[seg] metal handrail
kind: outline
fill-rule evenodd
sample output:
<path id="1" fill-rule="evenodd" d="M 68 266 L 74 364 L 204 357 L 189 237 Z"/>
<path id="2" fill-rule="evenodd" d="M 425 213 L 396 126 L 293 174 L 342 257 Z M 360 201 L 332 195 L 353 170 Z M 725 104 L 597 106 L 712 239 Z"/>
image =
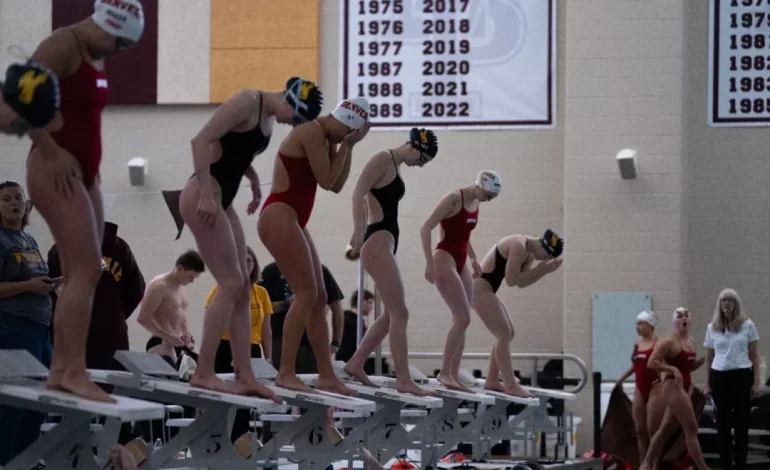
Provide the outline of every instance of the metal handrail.
<path id="1" fill-rule="evenodd" d="M 581 375 L 579 383 L 571 390 L 565 390 L 565 392 L 576 394 L 584 389 L 588 380 L 588 370 L 584 361 L 578 356 L 571 354 L 543 353 L 512 353 L 510 357 L 514 360 L 532 360 L 531 381 L 533 387 L 537 387 L 537 380 L 538 364 L 539 360 L 552 360 L 554 359 L 568 361 L 575 363 L 580 370 Z M 439 352 L 410 352 L 407 356 L 411 359 L 442 359 L 443 354 Z M 463 353 L 462 359 L 475 360 L 489 360 L 490 353 Z M 386 357 L 391 357 L 391 352 L 383 350 L 381 354 Z"/>

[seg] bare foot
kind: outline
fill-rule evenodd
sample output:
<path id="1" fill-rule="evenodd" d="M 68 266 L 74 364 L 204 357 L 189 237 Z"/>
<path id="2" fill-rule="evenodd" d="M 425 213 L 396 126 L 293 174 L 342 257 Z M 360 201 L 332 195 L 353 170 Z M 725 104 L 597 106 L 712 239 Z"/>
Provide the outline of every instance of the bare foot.
<path id="1" fill-rule="evenodd" d="M 535 398 L 535 396 L 526 390 L 518 383 L 514 383 L 512 386 L 508 386 L 504 387 L 504 393 L 514 396 L 518 397 L 527 398 Z"/>
<path id="2" fill-rule="evenodd" d="M 462 391 L 468 393 L 475 393 L 472 389 L 465 385 L 459 378 L 455 378 L 454 381 L 457 385 L 457 390 Z"/>
<path id="3" fill-rule="evenodd" d="M 503 393 L 506 393 L 506 391 L 503 385 L 503 384 L 496 380 L 490 380 L 488 379 L 485 383 L 483 388 L 486 390 L 495 391 Z"/>
<path id="4" fill-rule="evenodd" d="M 410 394 L 421 397 L 432 395 L 433 392 L 420 388 L 411 378 L 404 382 L 397 381 L 396 389 L 399 393 L 403 393 Z"/>
<path id="5" fill-rule="evenodd" d="M 223 393 L 233 393 L 232 387 L 227 385 L 224 381 L 215 375 L 212 375 L 204 378 L 196 373 L 191 378 L 190 385 L 194 387 L 210 390 Z"/>
<path id="6" fill-rule="evenodd" d="M 287 375 L 289 374 L 284 374 L 280 373 L 276 376 L 275 383 L 277 386 L 291 390 L 304 392 L 307 393 L 312 393 L 314 389 L 305 383 L 295 374 Z"/>
<path id="7" fill-rule="evenodd" d="M 452 378 L 447 375 L 445 375 L 439 374 L 436 378 L 438 382 L 442 384 L 445 387 L 454 390 L 459 390 L 459 385 Z"/>
<path id="8" fill-rule="evenodd" d="M 278 404 L 282 404 L 283 400 L 265 385 L 260 383 L 253 378 L 236 377 L 234 393 L 240 395 L 257 396 L 257 397 L 269 399 Z"/>
<path id="9" fill-rule="evenodd" d="M 49 389 L 61 391 L 73 394 L 81 398 L 100 402 L 111 403 L 116 403 L 116 400 L 90 380 L 85 370 L 79 371 L 65 370 L 60 373 L 50 372 L 46 385 Z"/>
<path id="10" fill-rule="evenodd" d="M 350 396 L 356 395 L 357 392 L 349 388 L 335 376 L 332 378 L 321 377 L 319 373 L 318 381 L 316 387 L 317 389 L 339 394 L 343 395 Z"/>
<path id="11" fill-rule="evenodd" d="M 353 368 L 346 364 L 344 368 L 345 372 L 349 374 L 353 378 L 361 383 L 366 386 L 377 388 L 380 388 L 376 384 L 371 381 L 363 370 L 363 368 Z"/>

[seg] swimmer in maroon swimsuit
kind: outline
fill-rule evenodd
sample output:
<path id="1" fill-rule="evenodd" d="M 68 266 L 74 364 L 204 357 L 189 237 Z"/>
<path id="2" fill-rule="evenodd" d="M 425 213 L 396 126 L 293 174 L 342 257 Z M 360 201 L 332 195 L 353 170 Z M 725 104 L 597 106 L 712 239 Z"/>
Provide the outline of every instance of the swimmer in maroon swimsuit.
<path id="1" fill-rule="evenodd" d="M 278 386 L 301 391 L 312 391 L 310 387 L 300 380 L 296 373 L 295 363 L 300 341 L 305 327 L 318 365 L 318 388 L 347 395 L 355 394 L 337 378 L 332 367 L 328 329 L 325 313 L 326 300 L 321 263 L 314 243 L 306 226 L 312 212 L 317 187 L 337 193 L 341 191 L 349 175 L 353 147 L 365 137 L 369 129 L 369 104 L 365 98 L 358 97 L 342 101 L 332 113 L 295 127 L 281 143 L 274 167 L 271 191 L 262 209 L 258 223 L 258 234 L 294 293 L 294 299 L 285 318 L 280 365 L 275 382 Z"/>
<path id="2" fill-rule="evenodd" d="M 252 199 L 246 211 L 249 216 L 257 210 L 262 197 L 258 175 L 252 166 L 253 159 L 268 147 L 275 123 L 298 124 L 314 120 L 322 110 L 323 96 L 316 83 L 292 76 L 287 82 L 285 90 L 274 92 L 243 90 L 236 93 L 226 102 L 221 105 L 192 141 L 192 149 L 195 174 L 187 182 L 179 197 L 178 209 L 181 216 L 192 232 L 203 260 L 219 286 L 204 316 L 202 341 L 196 370 L 191 379 L 191 384 L 198 387 L 220 391 L 231 391 L 215 373 L 215 356 L 225 329 L 229 331 L 235 375 L 234 393 L 259 396 L 281 402 L 280 398 L 264 385 L 257 381 L 251 367 L 251 315 L 250 306 L 252 289 L 248 274 L 246 241 L 241 222 L 232 204 L 244 176 L 250 181 Z"/>
<path id="3" fill-rule="evenodd" d="M 648 368 L 648 362 L 658 339 L 654 333 L 658 319 L 655 313 L 645 310 L 637 315 L 636 322 L 636 330 L 639 337 L 634 346 L 631 358 L 632 364 L 616 382 L 616 386 L 622 386 L 623 382 L 633 374 L 635 378 L 636 391 L 632 403 L 632 413 L 637 435 L 640 459 L 646 454 L 650 443 L 650 438 L 648 426 L 647 407 L 651 389 L 659 377 L 658 371 Z"/>
<path id="4" fill-rule="evenodd" d="M 47 387 L 71 392 L 84 398 L 107 402 L 115 401 L 88 379 L 85 363 L 85 352 L 92 298 L 102 272 L 101 247 L 104 227 L 102 199 L 98 181 L 99 166 L 102 157 L 101 114 L 107 103 L 108 87 L 104 64 L 106 58 L 129 48 L 140 39 L 144 28 L 144 16 L 141 4 L 136 0 L 97 0 L 93 16 L 78 23 L 56 30 L 38 46 L 31 59 L 49 69 L 58 76 L 61 90 L 60 112 L 63 119 L 62 128 L 51 134 L 53 142 L 35 142 L 29 155 L 27 176 L 30 198 L 50 227 L 61 257 L 64 284 L 54 314 L 54 347 L 50 374 L 47 380 Z"/>
<path id="5" fill-rule="evenodd" d="M 651 470 L 660 457 L 666 441 L 670 436 L 671 428 L 674 421 L 678 422 L 684 432 L 687 449 L 699 469 L 708 470 L 698 439 L 698 427 L 690 396 L 692 383 L 691 372 L 701 366 L 705 361 L 705 357 L 696 361 L 696 346 L 689 332 L 691 321 L 690 313 L 687 309 L 680 307 L 673 314 L 675 332 L 657 342 L 653 352 L 648 361 L 648 367 L 664 374 L 660 392 L 661 401 L 665 403 L 666 409 L 661 426 L 653 435 L 648 449 L 639 470 Z"/>
<path id="6" fill-rule="evenodd" d="M 465 332 L 470 322 L 470 311 L 472 303 L 472 279 L 481 276 L 481 269 L 470 241 L 470 235 L 477 223 L 480 202 L 488 201 L 497 197 L 501 189 L 501 178 L 495 171 L 485 170 L 478 174 L 476 183 L 444 196 L 421 228 L 421 239 L 426 262 L 425 277 L 431 284 L 435 284 L 450 310 L 452 314 L 452 324 L 449 330 L 444 350 L 442 366 L 437 380 L 448 388 L 472 392 L 459 380 L 459 370 L 465 343 Z M 440 223 L 444 236 L 433 251 L 432 249 L 431 232 Z M 471 260 L 471 268 L 465 263 L 469 256 Z"/>
<path id="7" fill-rule="evenodd" d="M 503 281 L 509 286 L 516 286 L 522 289 L 532 285 L 548 274 L 557 270 L 563 262 L 561 257 L 564 247 L 564 239 L 550 229 L 539 238 L 519 234 L 506 236 L 497 242 L 481 261 L 482 275 L 473 280 L 473 293 L 472 304 L 473 308 L 489 331 L 496 337 L 490 356 L 489 368 L 484 388 L 524 398 L 534 398 L 516 380 L 511 359 L 510 344 L 514 336 L 514 329 L 511 318 L 504 303 L 496 294 Z M 502 375 L 502 383 L 498 379 Z"/>

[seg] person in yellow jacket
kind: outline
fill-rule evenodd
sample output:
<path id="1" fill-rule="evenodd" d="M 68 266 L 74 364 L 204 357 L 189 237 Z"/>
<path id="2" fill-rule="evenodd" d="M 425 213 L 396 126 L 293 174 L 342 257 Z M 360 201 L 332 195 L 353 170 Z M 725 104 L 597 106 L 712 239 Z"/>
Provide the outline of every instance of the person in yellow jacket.
<path id="1" fill-rule="evenodd" d="M 256 256 L 251 248 L 247 246 L 247 266 L 249 270 L 249 277 L 251 284 L 251 299 L 250 303 L 251 315 L 251 358 L 264 358 L 269 361 L 272 349 L 272 336 L 269 316 L 273 313 L 270 299 L 266 289 L 258 285 L 260 269 Z M 224 373 L 233 373 L 231 348 L 229 338 L 229 332 L 225 330 L 215 356 L 215 370 L 217 374 Z M 218 287 L 214 285 L 206 300 L 205 307 L 208 307 Z"/>

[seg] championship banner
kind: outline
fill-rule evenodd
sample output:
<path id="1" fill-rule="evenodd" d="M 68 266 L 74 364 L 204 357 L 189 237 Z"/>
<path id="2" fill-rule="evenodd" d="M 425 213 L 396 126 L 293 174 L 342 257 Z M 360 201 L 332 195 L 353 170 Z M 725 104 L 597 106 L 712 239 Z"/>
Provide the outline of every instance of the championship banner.
<path id="1" fill-rule="evenodd" d="M 340 11 L 341 37 L 340 63 L 342 67 L 340 98 L 362 96 L 367 98 L 371 106 L 372 129 L 391 130 L 421 126 L 457 129 L 555 128 L 556 16 L 556 0 L 342 0 Z"/>
<path id="2" fill-rule="evenodd" d="M 770 0 L 710 0 L 709 43 L 708 122 L 710 126 L 770 126 Z"/>

